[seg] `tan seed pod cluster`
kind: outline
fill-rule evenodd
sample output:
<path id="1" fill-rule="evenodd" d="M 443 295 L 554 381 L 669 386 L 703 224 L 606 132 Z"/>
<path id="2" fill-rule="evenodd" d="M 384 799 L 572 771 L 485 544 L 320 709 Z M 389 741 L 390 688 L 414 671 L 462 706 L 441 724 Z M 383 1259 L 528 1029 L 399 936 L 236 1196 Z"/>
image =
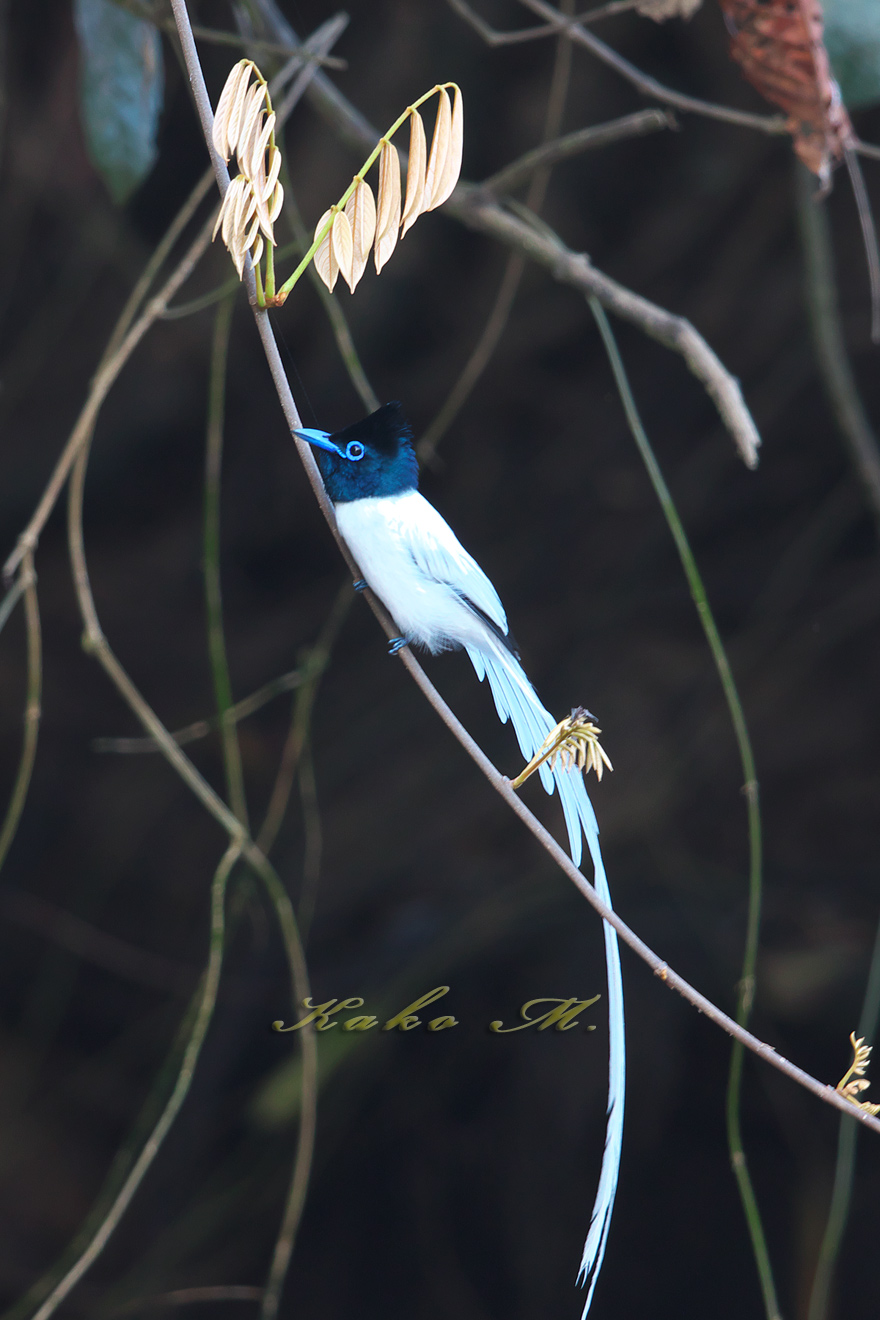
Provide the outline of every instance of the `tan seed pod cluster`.
<path id="1" fill-rule="evenodd" d="M 864 1038 L 856 1038 L 854 1031 L 849 1037 L 853 1050 L 853 1063 L 847 1072 L 837 1085 L 837 1091 L 858 1107 L 876 1116 L 880 1111 L 880 1105 L 857 1099 L 859 1095 L 871 1085 L 863 1076 L 869 1064 L 872 1047 L 865 1045 Z"/>
<path id="2" fill-rule="evenodd" d="M 400 237 L 404 236 L 420 215 L 441 205 L 451 195 L 460 174 L 463 142 L 463 110 L 460 90 L 455 87 L 452 101 L 445 88 L 438 89 L 438 106 L 431 147 L 428 153 L 424 123 L 417 109 L 409 110 L 410 138 L 406 193 L 402 203 L 400 156 L 388 137 L 382 140 L 379 152 L 378 201 L 364 179 L 357 175 L 355 187 L 343 210 L 335 207 L 324 213 L 315 230 L 316 240 L 333 218 L 314 255 L 315 268 L 323 282 L 332 290 L 340 273 L 352 292 L 364 273 L 371 247 L 376 271 L 380 272 L 390 257 Z"/>
<path id="3" fill-rule="evenodd" d="M 230 72 L 217 105 L 212 135 L 215 148 L 226 162 L 235 155 L 239 171 L 226 193 L 215 225 L 214 238 L 219 231 L 241 277 L 246 254 L 250 253 L 253 264 L 257 264 L 262 256 L 264 239 L 275 246 L 274 224 L 283 203 L 283 188 L 279 181 L 281 154 L 274 142 L 275 117 L 265 82 L 251 60 L 241 60 Z"/>
<path id="4" fill-rule="evenodd" d="M 588 711 L 583 707 L 575 709 L 551 731 L 532 759 L 518 777 L 511 781 L 511 786 L 517 788 L 546 761 L 552 770 L 559 761 L 563 769 L 568 770 L 575 768 L 584 771 L 594 770 L 598 780 L 602 779 L 605 767 L 614 770 L 610 760 L 598 740 L 601 730 L 597 727 Z"/>

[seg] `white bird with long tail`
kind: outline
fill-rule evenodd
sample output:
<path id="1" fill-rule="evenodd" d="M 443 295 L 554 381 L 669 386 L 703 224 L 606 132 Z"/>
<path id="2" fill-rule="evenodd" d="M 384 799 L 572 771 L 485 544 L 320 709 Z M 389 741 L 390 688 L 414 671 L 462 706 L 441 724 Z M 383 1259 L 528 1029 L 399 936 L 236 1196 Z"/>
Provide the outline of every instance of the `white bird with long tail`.
<path id="1" fill-rule="evenodd" d="M 522 667 L 509 634 L 507 619 L 496 589 L 433 506 L 418 491 L 418 467 L 409 428 L 398 403 L 389 403 L 350 427 L 332 434 L 310 428 L 295 432 L 313 446 L 327 492 L 334 505 L 339 530 L 363 574 L 363 580 L 386 606 L 401 633 L 391 644 L 392 653 L 413 642 L 433 652 L 464 647 L 480 680 L 488 679 L 500 720 L 512 723 L 523 756 L 530 762 L 556 724 L 537 696 Z M 589 1311 L 607 1243 L 621 1157 L 625 1091 L 625 1039 L 622 983 L 617 934 L 604 922 L 609 1022 L 609 1077 L 606 1138 L 598 1187 L 578 1278 L 588 1289 L 583 1316 Z M 545 761 L 538 772 L 549 795 L 558 787 L 573 861 L 579 867 L 584 836 L 593 862 L 595 888 L 606 905 L 611 905 L 594 812 L 579 768 L 558 758 L 552 766 Z"/>

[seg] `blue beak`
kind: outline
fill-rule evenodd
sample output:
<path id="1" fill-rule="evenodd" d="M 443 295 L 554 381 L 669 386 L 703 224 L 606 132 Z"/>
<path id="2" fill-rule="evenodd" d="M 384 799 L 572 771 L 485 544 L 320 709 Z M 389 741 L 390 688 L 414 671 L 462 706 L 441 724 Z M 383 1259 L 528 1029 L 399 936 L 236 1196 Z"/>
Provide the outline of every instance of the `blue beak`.
<path id="1" fill-rule="evenodd" d="M 309 443 L 320 448 L 338 454 L 342 453 L 335 444 L 330 441 L 329 433 L 315 429 L 303 429 L 294 429 L 293 434 L 298 437 L 305 440 Z"/>

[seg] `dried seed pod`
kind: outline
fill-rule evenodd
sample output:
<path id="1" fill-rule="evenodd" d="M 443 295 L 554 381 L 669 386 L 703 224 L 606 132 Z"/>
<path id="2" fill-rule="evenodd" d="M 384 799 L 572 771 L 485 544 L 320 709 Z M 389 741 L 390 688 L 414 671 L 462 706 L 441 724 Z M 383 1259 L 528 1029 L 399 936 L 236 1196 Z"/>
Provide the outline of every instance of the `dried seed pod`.
<path id="1" fill-rule="evenodd" d="M 352 246 L 353 250 L 350 287 L 352 292 L 363 275 L 376 232 L 376 206 L 371 187 L 361 178 L 345 207 L 345 213 L 349 220 L 352 234 Z"/>
<path id="2" fill-rule="evenodd" d="M 344 211 L 336 211 L 330 233 L 330 245 L 340 273 L 348 285 L 349 289 L 353 290 L 353 240 L 350 222 Z"/>
<path id="3" fill-rule="evenodd" d="M 463 105 L 461 91 L 455 86 L 450 125 L 450 140 L 442 171 L 436 183 L 429 209 L 435 209 L 448 199 L 454 189 L 460 175 L 463 150 Z"/>
<path id="4" fill-rule="evenodd" d="M 401 225 L 401 237 L 403 237 L 424 209 L 426 159 L 427 151 L 424 125 L 420 115 L 414 109 L 410 118 L 410 142 L 406 194 Z"/>
<path id="5" fill-rule="evenodd" d="M 339 267 L 331 243 L 331 231 L 329 228 L 315 252 L 313 259 L 316 271 L 324 284 L 332 292 L 339 274 Z M 317 224 L 314 237 L 317 238 L 320 233 L 331 219 L 333 213 L 331 208 L 324 213 Z"/>
<path id="6" fill-rule="evenodd" d="M 396 245 L 401 218 L 401 178 L 398 152 L 392 143 L 385 141 L 382 147 L 379 165 L 378 206 L 374 252 L 374 264 L 378 274 L 390 257 Z"/>

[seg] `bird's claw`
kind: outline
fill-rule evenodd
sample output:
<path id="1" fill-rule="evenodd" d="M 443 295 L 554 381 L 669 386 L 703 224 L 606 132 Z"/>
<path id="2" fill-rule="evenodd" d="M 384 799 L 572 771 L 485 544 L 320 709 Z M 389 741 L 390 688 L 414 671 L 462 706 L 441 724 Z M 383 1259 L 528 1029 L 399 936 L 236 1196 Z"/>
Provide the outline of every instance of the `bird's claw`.
<path id="1" fill-rule="evenodd" d="M 392 656 L 397 655 L 402 648 L 407 645 L 407 638 L 403 637 L 398 637 L 391 639 L 389 643 L 388 654 Z"/>
<path id="2" fill-rule="evenodd" d="M 359 593 L 364 591 L 368 585 L 365 579 L 361 578 L 354 581 L 353 584 L 354 590 Z"/>

